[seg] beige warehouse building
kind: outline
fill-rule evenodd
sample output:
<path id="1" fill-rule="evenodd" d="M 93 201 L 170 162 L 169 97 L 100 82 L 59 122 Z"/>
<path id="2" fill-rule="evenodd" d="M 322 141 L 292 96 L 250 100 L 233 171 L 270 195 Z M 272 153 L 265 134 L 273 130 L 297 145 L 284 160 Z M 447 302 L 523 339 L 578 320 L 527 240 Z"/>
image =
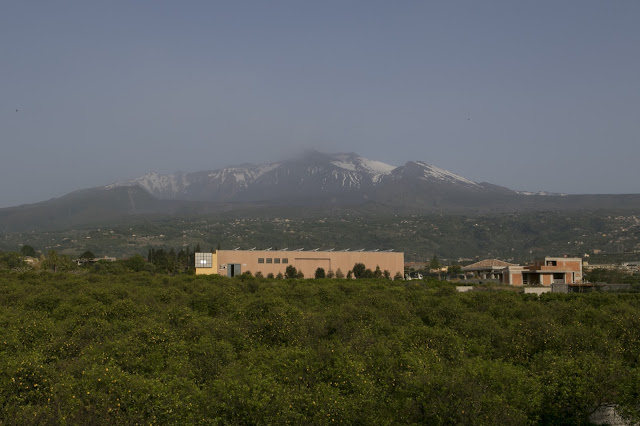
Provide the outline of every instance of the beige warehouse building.
<path id="1" fill-rule="evenodd" d="M 286 268 L 291 264 L 307 278 L 314 277 L 317 268 L 323 268 L 325 272 L 341 270 L 345 275 L 357 263 L 361 263 L 373 271 L 379 266 L 382 271 L 388 270 L 392 277 L 399 273 L 402 277 L 404 273 L 404 254 L 400 252 L 382 251 L 301 251 L 275 250 L 219 250 L 215 253 L 195 253 L 195 260 L 196 274 L 217 274 L 232 277 L 248 271 L 255 275 L 258 271 L 265 276 L 271 273 L 275 275 L 279 273 L 285 274 Z"/>

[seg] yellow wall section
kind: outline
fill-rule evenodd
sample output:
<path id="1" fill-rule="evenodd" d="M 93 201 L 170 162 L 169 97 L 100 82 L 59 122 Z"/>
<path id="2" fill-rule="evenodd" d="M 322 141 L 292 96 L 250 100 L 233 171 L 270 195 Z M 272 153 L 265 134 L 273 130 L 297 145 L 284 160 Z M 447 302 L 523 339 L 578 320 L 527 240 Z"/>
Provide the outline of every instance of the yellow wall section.
<path id="1" fill-rule="evenodd" d="M 195 270 L 196 275 L 206 275 L 213 274 L 217 273 L 219 265 L 217 260 L 218 256 L 217 253 L 213 253 L 212 256 L 212 268 L 202 268 L 196 267 Z"/>

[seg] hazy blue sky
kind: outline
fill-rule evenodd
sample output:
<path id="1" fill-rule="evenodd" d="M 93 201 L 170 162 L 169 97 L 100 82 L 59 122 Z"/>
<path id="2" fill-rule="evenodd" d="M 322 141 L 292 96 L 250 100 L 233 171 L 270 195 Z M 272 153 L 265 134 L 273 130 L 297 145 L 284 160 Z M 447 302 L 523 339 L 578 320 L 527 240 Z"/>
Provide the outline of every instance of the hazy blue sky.
<path id="1" fill-rule="evenodd" d="M 71 191 L 137 177 L 148 172 L 198 171 L 246 162 L 258 163 L 286 158 L 307 147 L 327 152 L 351 152 L 395 165 L 419 159 L 480 182 L 485 181 L 520 190 L 542 190 L 571 193 L 640 193 L 640 1 L 330 1 L 54 1 L 4 0 L 0 4 L 0 207 L 45 200 Z"/>

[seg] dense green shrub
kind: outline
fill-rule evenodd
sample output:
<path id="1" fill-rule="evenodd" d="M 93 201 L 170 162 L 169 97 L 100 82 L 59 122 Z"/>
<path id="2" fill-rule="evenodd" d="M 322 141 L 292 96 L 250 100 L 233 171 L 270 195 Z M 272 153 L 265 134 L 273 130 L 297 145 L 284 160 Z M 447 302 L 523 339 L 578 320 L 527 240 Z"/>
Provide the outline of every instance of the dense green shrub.
<path id="1" fill-rule="evenodd" d="M 484 291 L 456 293 L 452 284 L 432 281 L 392 281 L 373 279 L 272 280 L 248 275 L 235 277 L 180 275 L 172 277 L 141 272 L 119 274 L 7 272 L 0 275 L 0 424 L 176 424 L 209 423 L 264 424 L 321 424 L 331 422 L 363 424 L 578 424 L 587 422 L 589 414 L 601 403 L 618 404 L 620 412 L 640 420 L 640 294 L 547 294 L 537 297 L 510 291 Z"/>

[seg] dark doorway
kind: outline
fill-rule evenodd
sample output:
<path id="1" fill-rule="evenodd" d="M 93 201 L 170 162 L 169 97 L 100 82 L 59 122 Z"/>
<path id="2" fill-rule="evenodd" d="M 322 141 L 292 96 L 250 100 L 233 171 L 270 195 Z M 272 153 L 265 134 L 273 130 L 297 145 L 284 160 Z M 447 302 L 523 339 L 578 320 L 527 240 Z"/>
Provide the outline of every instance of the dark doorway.
<path id="1" fill-rule="evenodd" d="M 227 273 L 228 277 L 233 277 L 241 274 L 241 265 L 239 264 L 227 264 Z"/>

